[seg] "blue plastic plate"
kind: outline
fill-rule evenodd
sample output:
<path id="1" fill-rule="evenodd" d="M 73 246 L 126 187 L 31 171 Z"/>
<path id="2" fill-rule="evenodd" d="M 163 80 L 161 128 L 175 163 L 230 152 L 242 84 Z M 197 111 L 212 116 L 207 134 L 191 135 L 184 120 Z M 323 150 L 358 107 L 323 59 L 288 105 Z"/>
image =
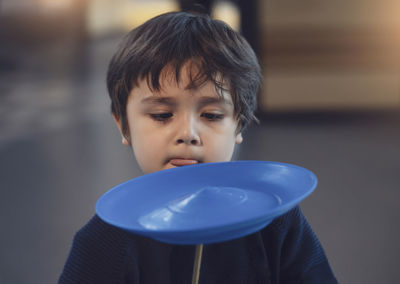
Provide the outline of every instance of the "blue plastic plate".
<path id="1" fill-rule="evenodd" d="M 175 244 L 188 244 L 213 243 L 225 241 L 241 237 L 255 232 L 266 226 L 275 218 L 285 213 L 295 206 L 312 192 L 316 186 L 317 180 L 314 174 L 308 170 L 301 167 L 283 163 L 256 161 L 237 161 L 233 162 L 211 163 L 176 168 L 161 171 L 136 178 L 119 185 L 105 193 L 97 202 L 96 209 L 98 216 L 107 223 L 133 233 L 143 235 L 163 242 Z"/>

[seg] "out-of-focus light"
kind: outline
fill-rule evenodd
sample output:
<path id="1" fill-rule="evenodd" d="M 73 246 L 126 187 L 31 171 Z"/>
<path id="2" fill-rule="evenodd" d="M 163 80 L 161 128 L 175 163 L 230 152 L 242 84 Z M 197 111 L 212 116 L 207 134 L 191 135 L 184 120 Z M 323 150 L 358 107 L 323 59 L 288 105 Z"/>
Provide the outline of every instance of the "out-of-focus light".
<path id="1" fill-rule="evenodd" d="M 75 1 L 73 0 L 37 0 L 37 1 L 41 8 L 47 11 L 67 10 L 71 8 L 73 5 Z"/>
<path id="2" fill-rule="evenodd" d="M 129 30 L 140 25 L 149 19 L 158 15 L 164 13 L 171 11 L 177 11 L 178 9 L 177 1 L 159 0 L 154 0 L 152 1 L 133 1 L 132 5 L 134 9 L 125 10 L 123 16 L 124 21 L 123 26 L 125 30 Z"/>
<path id="3" fill-rule="evenodd" d="M 147 20 L 157 15 L 170 11 L 177 11 L 179 8 L 175 0 L 149 0 L 145 1 L 141 0 L 116 0 L 112 1 L 106 0 L 92 0 L 88 12 L 88 23 L 89 31 L 95 36 L 114 31 L 128 31 L 137 26 L 143 23 Z"/>
<path id="4" fill-rule="evenodd" d="M 179 11 L 178 1 L 170 0 L 91 0 L 88 12 L 88 27 L 91 34 L 97 36 L 110 32 L 117 31 L 121 31 L 126 32 L 138 26 L 154 16 L 170 11 Z M 212 17 L 225 21 L 234 29 L 239 30 L 240 24 L 240 14 L 237 6 L 227 1 L 217 2 L 214 7 Z M 50 0 L 40 0 L 43 1 L 52 1 Z"/>
<path id="5" fill-rule="evenodd" d="M 231 27 L 237 31 L 239 30 L 240 26 L 240 12 L 236 5 L 230 2 L 226 1 L 218 1 L 213 8 L 212 17 L 223 21 L 230 25 Z"/>

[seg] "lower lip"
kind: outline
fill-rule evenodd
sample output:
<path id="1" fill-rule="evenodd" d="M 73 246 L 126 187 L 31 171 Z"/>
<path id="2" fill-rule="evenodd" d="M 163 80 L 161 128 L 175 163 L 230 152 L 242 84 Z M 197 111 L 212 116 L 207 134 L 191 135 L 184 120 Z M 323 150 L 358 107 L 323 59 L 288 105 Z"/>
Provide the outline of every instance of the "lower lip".
<path id="1" fill-rule="evenodd" d="M 199 162 L 197 160 L 185 159 L 171 159 L 170 162 L 173 166 L 184 166 L 196 164 Z"/>

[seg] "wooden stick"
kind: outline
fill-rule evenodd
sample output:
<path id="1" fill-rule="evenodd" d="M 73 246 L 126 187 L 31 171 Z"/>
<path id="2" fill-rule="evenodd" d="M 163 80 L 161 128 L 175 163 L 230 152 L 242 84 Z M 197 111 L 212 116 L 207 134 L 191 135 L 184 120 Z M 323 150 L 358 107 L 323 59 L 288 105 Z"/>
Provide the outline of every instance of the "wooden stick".
<path id="1" fill-rule="evenodd" d="M 196 246 L 195 258 L 194 265 L 193 273 L 192 284 L 198 284 L 200 274 L 201 260 L 202 258 L 203 244 L 200 244 Z"/>

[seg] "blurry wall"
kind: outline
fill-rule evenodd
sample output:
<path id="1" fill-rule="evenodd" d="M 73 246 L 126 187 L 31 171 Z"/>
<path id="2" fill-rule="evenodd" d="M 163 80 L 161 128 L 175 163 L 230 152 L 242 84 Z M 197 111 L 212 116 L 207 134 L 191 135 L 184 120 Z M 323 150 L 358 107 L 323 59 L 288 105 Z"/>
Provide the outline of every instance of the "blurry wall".
<path id="1" fill-rule="evenodd" d="M 290 0 L 280 1 L 259 1 L 261 8 L 261 37 L 263 49 L 262 56 L 265 74 L 265 84 L 261 99 L 262 109 L 267 111 L 300 110 L 386 109 L 399 107 L 400 100 L 399 75 L 400 20 L 398 14 L 400 10 L 400 2 L 395 0 L 355 0 L 349 1 L 345 0 L 329 1 L 308 0 L 302 1 Z"/>

